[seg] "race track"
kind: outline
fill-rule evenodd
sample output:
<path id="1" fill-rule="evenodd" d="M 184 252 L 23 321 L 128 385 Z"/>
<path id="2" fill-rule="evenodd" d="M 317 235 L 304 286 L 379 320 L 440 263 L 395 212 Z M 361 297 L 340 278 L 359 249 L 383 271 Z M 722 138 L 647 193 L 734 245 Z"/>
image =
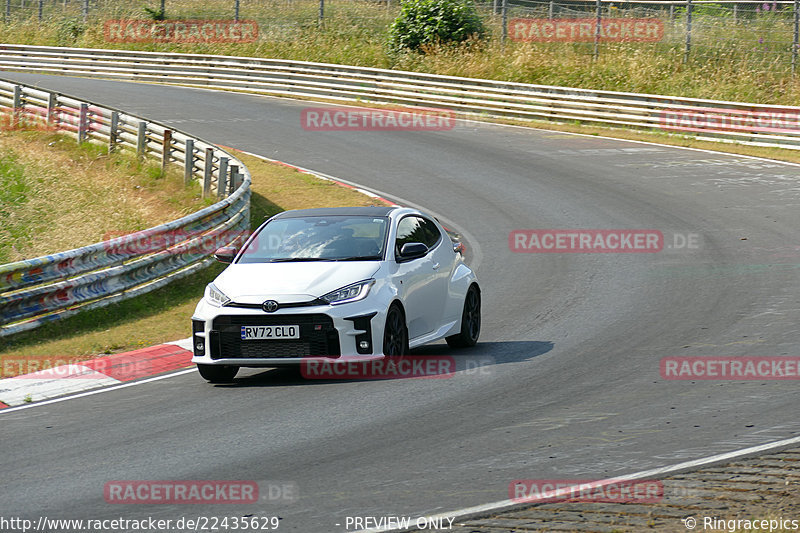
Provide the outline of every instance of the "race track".
<path id="1" fill-rule="evenodd" d="M 462 361 L 492 361 L 478 371 L 463 371 L 448 379 L 309 383 L 288 370 L 243 371 L 234 386 L 209 386 L 194 372 L 102 394 L 0 414 L 4 484 L 0 515 L 85 518 L 274 515 L 282 517 L 280 532 L 344 532 L 345 516 L 417 515 L 447 511 L 508 498 L 508 483 L 516 479 L 599 479 L 666 465 L 800 434 L 797 385 L 791 381 L 662 381 L 659 360 L 668 356 L 800 355 L 800 238 L 800 166 L 714 153 L 480 123 L 459 123 L 453 130 L 438 132 L 308 132 L 301 129 L 300 114 L 311 103 L 194 89 L 3 72 L 2 76 L 138 113 L 216 142 L 350 180 L 430 210 L 466 235 L 484 294 L 482 343 L 474 350 L 451 352 L 442 344 L 415 351 L 419 354 L 454 354 Z M 252 506 L 107 505 L 102 496 L 107 480 L 150 480 L 273 480 L 297 484 L 300 500 Z M 661 229 L 670 245 L 674 235 L 698 234 L 700 247 L 693 250 L 667 248 L 655 254 L 520 254 L 509 251 L 508 236 L 514 229 Z"/>

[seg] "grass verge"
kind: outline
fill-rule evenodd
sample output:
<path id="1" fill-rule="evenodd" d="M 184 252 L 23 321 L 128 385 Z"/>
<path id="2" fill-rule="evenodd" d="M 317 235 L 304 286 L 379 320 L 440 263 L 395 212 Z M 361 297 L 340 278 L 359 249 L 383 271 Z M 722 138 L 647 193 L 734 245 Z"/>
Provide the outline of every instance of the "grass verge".
<path id="1" fill-rule="evenodd" d="M 142 162 L 127 152 L 108 154 L 105 146 L 93 143 L 80 144 L 66 135 L 40 131 L 0 130 L 0 260 L 1 264 L 70 249 L 100 241 L 111 236 L 148 228 L 198 210 L 205 205 L 198 186 L 184 188 L 182 173 L 171 168 L 163 177 L 158 163 Z"/>
<path id="2" fill-rule="evenodd" d="M 6 338 L 0 338 L 0 362 L 6 362 L 5 371 L 0 377 L 10 377 L 20 365 L 14 363 L 36 359 L 41 367 L 47 367 L 47 361 L 86 359 L 101 355 L 131 350 L 187 337 L 191 334 L 190 317 L 207 284 L 223 269 L 223 265 L 215 264 L 207 269 L 142 296 L 100 309 L 91 310 L 66 319 Z M 251 227 L 255 228 L 268 217 L 287 209 L 365 205 L 376 204 L 375 200 L 357 192 L 274 163 L 270 163 L 251 156 L 241 155 L 241 159 L 252 173 Z"/>

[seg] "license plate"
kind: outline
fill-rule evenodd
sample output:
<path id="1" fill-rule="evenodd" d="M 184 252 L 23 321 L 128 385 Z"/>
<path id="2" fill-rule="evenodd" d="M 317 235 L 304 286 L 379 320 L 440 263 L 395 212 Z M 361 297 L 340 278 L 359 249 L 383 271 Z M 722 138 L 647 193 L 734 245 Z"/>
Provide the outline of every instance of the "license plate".
<path id="1" fill-rule="evenodd" d="M 276 325 L 274 326 L 241 326 L 241 340 L 264 340 L 287 339 L 300 339 L 299 325 Z"/>

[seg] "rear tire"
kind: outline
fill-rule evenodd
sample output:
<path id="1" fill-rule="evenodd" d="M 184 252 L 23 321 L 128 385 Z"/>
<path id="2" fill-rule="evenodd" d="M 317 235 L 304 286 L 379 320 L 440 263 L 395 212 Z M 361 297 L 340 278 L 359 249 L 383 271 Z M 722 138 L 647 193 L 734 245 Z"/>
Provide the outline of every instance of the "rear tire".
<path id="1" fill-rule="evenodd" d="M 390 357 L 406 355 L 409 351 L 408 332 L 404 314 L 399 305 L 393 304 L 389 309 L 387 313 L 386 323 L 384 328 L 383 341 L 383 354 Z"/>
<path id="2" fill-rule="evenodd" d="M 471 347 L 476 345 L 480 334 L 481 318 L 481 299 L 480 292 L 477 286 L 473 284 L 469 288 L 465 299 L 461 322 L 461 330 L 458 334 L 450 336 L 445 339 L 447 343 L 450 347 L 458 348 Z"/>
<path id="3" fill-rule="evenodd" d="M 239 367 L 233 366 L 215 365 L 197 364 L 198 371 L 202 377 L 211 383 L 231 383 L 238 372 Z"/>

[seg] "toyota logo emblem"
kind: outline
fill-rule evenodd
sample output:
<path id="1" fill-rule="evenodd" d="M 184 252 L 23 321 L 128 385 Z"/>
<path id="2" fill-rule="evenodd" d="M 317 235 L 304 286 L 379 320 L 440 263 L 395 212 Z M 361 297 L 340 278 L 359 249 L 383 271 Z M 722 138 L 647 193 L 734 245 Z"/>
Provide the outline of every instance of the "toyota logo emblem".
<path id="1" fill-rule="evenodd" d="M 273 300 L 266 300 L 262 305 L 262 309 L 266 312 L 271 313 L 275 311 L 279 308 L 279 303 Z"/>

